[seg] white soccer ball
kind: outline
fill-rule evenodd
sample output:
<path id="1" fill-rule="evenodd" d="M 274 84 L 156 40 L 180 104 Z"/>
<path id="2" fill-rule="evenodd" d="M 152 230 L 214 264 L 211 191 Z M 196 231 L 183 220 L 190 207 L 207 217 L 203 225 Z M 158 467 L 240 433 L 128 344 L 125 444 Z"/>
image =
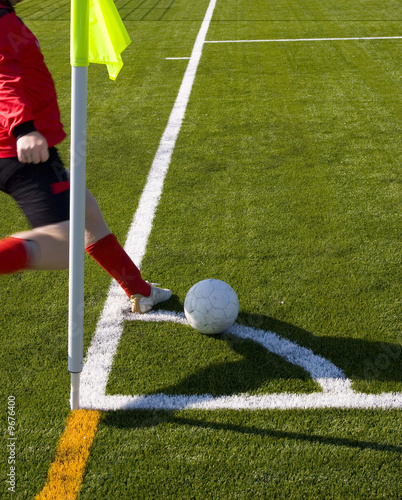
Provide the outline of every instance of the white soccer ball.
<path id="1" fill-rule="evenodd" d="M 233 325 L 237 318 L 239 311 L 239 303 L 238 298 L 231 286 L 221 280 L 213 279 L 208 279 L 199 282 L 192 286 L 185 297 L 184 308 L 185 315 L 190 325 L 196 330 L 201 333 L 208 334 L 218 334 L 223 332 Z"/>

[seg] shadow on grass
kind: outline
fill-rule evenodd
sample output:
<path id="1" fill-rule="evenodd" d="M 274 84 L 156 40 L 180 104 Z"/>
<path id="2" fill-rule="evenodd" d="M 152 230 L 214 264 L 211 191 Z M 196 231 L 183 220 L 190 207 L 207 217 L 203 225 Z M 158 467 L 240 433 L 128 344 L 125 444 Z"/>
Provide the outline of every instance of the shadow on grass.
<path id="1" fill-rule="evenodd" d="M 242 425 L 229 422 L 218 422 L 201 418 L 206 412 L 200 412 L 200 418 L 191 418 L 171 412 L 158 410 L 150 411 L 142 411 L 124 411 L 108 412 L 103 415 L 102 419 L 102 423 L 108 426 L 123 429 L 143 429 L 155 427 L 159 425 L 172 424 L 176 426 L 190 427 L 194 428 L 232 433 L 265 437 L 276 439 L 285 439 L 293 441 L 300 441 L 340 447 L 345 447 L 363 450 L 385 451 L 402 454 L 402 446 L 354 439 L 335 437 L 304 433 L 279 430 L 270 428 L 266 429 L 253 426 Z"/>
<path id="2" fill-rule="evenodd" d="M 238 323 L 258 329 L 267 330 L 295 342 L 299 345 L 310 349 L 316 354 L 322 356 L 344 371 L 345 376 L 355 381 L 364 381 L 391 382 L 402 383 L 402 346 L 400 345 L 383 342 L 344 337 L 337 337 L 317 336 L 292 324 L 286 323 L 273 318 L 259 315 L 247 315 L 239 314 Z"/>
<path id="3" fill-rule="evenodd" d="M 320 387 L 305 370 L 288 362 L 279 356 L 268 351 L 264 347 L 249 339 L 243 339 L 226 333 L 224 334 L 207 336 L 197 341 L 212 343 L 214 347 L 238 358 L 232 361 L 228 360 L 222 362 L 204 361 L 204 366 L 195 370 L 193 366 L 187 364 L 183 361 L 177 361 L 183 366 L 177 366 L 177 369 L 188 367 L 188 375 L 170 384 L 164 384 L 158 383 L 157 388 L 147 392 L 153 394 L 161 393 L 175 395 L 188 394 L 209 394 L 213 396 L 220 396 L 243 393 L 258 394 L 277 392 L 283 392 L 284 383 L 288 392 L 303 393 L 310 393 L 320 391 Z M 202 351 L 203 343 L 199 349 Z"/>

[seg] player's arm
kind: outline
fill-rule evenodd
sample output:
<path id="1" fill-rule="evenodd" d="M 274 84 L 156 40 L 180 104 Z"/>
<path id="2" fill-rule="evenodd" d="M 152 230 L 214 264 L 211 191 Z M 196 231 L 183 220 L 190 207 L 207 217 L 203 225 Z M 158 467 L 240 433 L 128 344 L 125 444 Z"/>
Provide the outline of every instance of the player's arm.
<path id="1" fill-rule="evenodd" d="M 14 136 L 17 142 L 17 152 L 19 161 L 26 163 L 37 163 L 48 160 L 49 155 L 47 142 L 44 136 L 35 129 L 31 107 L 29 102 L 25 95 L 21 82 L 22 70 L 19 60 L 19 56 L 16 44 L 11 44 L 12 38 L 5 24 L 7 16 L 4 16 L 0 21 L 0 126 L 4 128 L 10 136 Z"/>

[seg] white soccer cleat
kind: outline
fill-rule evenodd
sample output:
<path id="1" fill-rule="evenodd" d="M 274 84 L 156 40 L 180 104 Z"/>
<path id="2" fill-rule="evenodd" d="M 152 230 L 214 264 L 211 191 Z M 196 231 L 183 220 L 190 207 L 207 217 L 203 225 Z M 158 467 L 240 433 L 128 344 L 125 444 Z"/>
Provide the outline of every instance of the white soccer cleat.
<path id="1" fill-rule="evenodd" d="M 149 297 L 144 296 L 141 294 L 135 294 L 130 297 L 131 304 L 133 313 L 137 313 L 142 314 L 146 313 L 150 311 L 154 305 L 158 304 L 167 300 L 172 296 L 172 292 L 168 289 L 158 288 L 155 283 L 151 283 L 151 293 Z"/>

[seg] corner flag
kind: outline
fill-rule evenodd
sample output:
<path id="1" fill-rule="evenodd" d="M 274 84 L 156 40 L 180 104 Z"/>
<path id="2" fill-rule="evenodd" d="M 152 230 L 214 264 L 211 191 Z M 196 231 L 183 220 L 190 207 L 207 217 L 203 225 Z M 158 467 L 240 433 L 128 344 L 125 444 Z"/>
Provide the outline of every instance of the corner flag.
<path id="1" fill-rule="evenodd" d="M 113 0 L 88 0 L 79 3 L 75 0 L 76 5 L 72 7 L 72 12 L 76 14 L 72 16 L 71 33 L 71 66 L 88 66 L 88 63 L 95 63 L 106 64 L 108 69 L 110 78 L 115 80 L 119 72 L 123 65 L 121 54 L 131 42 L 128 34 L 118 12 Z M 83 24 L 83 18 L 87 19 Z M 84 8 L 88 12 L 83 12 Z"/>
<path id="2" fill-rule="evenodd" d="M 86 130 L 87 108 L 87 67 L 90 62 L 106 64 L 108 69 L 110 78 L 115 80 L 122 66 L 121 52 L 129 45 L 130 39 L 114 4 L 113 0 L 71 0 L 71 50 L 70 54 L 72 69 L 71 102 L 71 154 L 70 211 L 69 266 L 69 316 L 68 339 L 68 368 L 71 374 L 71 390 L 70 407 L 74 410 L 79 408 L 80 375 L 83 363 L 84 280 L 85 215 L 86 185 Z"/>
<path id="3" fill-rule="evenodd" d="M 89 17 L 89 62 L 96 63 L 103 63 L 107 65 L 110 78 L 115 80 L 123 64 L 120 54 L 131 42 L 126 30 L 114 4 L 112 0 L 90 0 Z"/>

